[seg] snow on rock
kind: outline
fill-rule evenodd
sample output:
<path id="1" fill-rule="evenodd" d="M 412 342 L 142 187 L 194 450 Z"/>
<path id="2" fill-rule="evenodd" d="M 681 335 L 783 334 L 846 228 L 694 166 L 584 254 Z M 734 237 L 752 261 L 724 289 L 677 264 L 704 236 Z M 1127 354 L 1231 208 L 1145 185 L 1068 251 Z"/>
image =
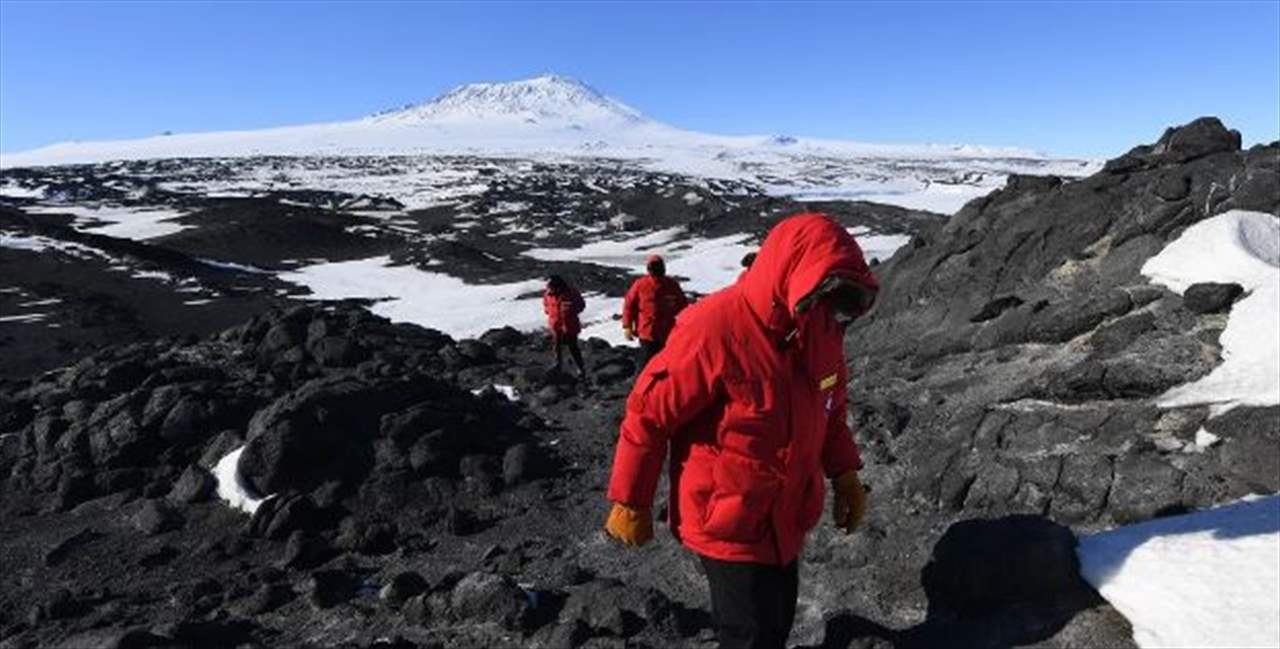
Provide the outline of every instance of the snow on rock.
<path id="1" fill-rule="evenodd" d="M 1172 388 L 1159 398 L 1159 406 L 1168 407 L 1210 404 L 1213 414 L 1217 415 L 1240 405 L 1263 406 L 1280 405 L 1280 300 L 1280 219 L 1267 213 L 1233 210 L 1194 224 L 1143 266 L 1142 273 L 1158 283 L 1182 294 L 1192 284 L 1203 282 L 1231 282 L 1240 284 L 1248 294 L 1233 306 L 1225 329 L 1220 336 L 1223 362 L 1206 376 L 1196 381 Z"/>
<path id="2" fill-rule="evenodd" d="M 515 386 L 502 384 L 492 384 L 492 385 L 472 390 L 472 394 L 479 395 L 490 389 L 506 397 L 509 401 L 518 402 L 520 399 L 520 394 L 518 390 Z"/>
<path id="3" fill-rule="evenodd" d="M 741 259 L 746 253 L 756 250 L 757 246 L 747 243 L 751 236 L 743 234 L 707 239 L 678 239 L 684 228 L 675 227 L 624 239 L 596 241 L 577 248 L 541 248 L 524 251 L 526 256 L 545 261 L 581 261 L 630 270 L 638 275 L 644 272 L 647 258 L 655 253 L 663 257 L 670 275 L 688 278 L 681 284 L 685 290 L 706 294 L 732 284 L 742 270 Z"/>
<path id="4" fill-rule="evenodd" d="M 1267 496 L 1179 516 L 1158 519 L 1081 538 L 1077 549 L 1083 577 L 1132 623 L 1135 642 L 1141 647 L 1280 647 L 1280 496 Z"/>
<path id="5" fill-rule="evenodd" d="M 273 496 L 257 497 L 247 483 L 240 475 L 238 471 L 238 461 L 245 447 L 242 446 L 227 454 L 216 464 L 213 472 L 217 482 L 216 494 L 230 506 L 252 515 L 263 502 Z"/>
<path id="6" fill-rule="evenodd" d="M 905 234 L 874 234 L 867 227 L 859 226 L 847 230 L 854 236 L 862 251 L 865 259 L 869 264 L 872 260 L 886 261 L 892 256 L 896 251 L 910 242 L 912 236 Z"/>
<path id="7" fill-rule="evenodd" d="M 73 225 L 79 230 L 121 238 L 143 240 L 164 236 L 181 231 L 190 227 L 171 221 L 186 213 L 167 209 L 136 209 L 124 207 L 68 205 L 45 205 L 23 208 L 27 214 L 68 214 L 77 218 Z"/>

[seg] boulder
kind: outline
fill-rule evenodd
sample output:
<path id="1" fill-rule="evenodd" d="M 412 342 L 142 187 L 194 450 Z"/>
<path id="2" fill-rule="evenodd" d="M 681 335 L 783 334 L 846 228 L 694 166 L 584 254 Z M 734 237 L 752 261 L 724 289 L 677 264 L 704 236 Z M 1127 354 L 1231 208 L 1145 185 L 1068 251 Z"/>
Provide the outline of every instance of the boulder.
<path id="1" fill-rule="evenodd" d="M 508 628 L 518 628 L 522 626 L 530 610 L 529 600 L 524 591 L 507 577 L 483 572 L 474 572 L 465 576 L 454 586 L 450 595 L 450 612 L 456 619 L 493 622 Z"/>
<path id="2" fill-rule="evenodd" d="M 180 503 L 192 503 L 208 501 L 214 494 L 217 486 L 216 479 L 209 472 L 198 465 L 189 465 L 173 486 L 168 495 L 170 500 Z"/>
<path id="3" fill-rule="evenodd" d="M 394 576 L 379 590 L 379 599 L 392 608 L 399 608 L 407 600 L 428 591 L 431 585 L 418 573 L 414 571 L 403 571 Z"/>
<path id="4" fill-rule="evenodd" d="M 181 527 L 183 523 L 182 517 L 162 500 L 158 499 L 150 499 L 145 501 L 129 519 L 135 529 L 147 535 L 154 535 L 166 532 Z"/>
<path id="5" fill-rule="evenodd" d="M 1052 605 L 1076 597 L 1097 597 L 1079 575 L 1075 536 L 1069 529 L 1038 516 L 1016 515 L 999 518 L 962 520 L 950 526 L 934 547 L 930 560 L 923 570 L 921 580 L 931 608 L 969 616 L 987 614 L 1012 606 Z"/>
<path id="6" fill-rule="evenodd" d="M 1243 294 L 1243 287 L 1235 283 L 1210 283 L 1194 283 L 1183 293 L 1183 306 L 1193 313 L 1202 314 L 1220 313 L 1229 310 L 1234 301 Z"/>

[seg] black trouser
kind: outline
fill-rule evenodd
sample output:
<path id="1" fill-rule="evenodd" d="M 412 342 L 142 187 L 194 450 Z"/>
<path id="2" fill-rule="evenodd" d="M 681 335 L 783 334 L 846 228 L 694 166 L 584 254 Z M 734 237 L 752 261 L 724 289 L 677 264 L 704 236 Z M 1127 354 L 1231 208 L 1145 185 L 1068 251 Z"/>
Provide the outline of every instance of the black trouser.
<path id="1" fill-rule="evenodd" d="M 709 586 L 714 624 L 720 649 L 782 649 L 788 637 L 795 617 L 798 591 L 798 561 L 785 566 L 721 561 L 700 555 Z"/>
<path id="2" fill-rule="evenodd" d="M 555 353 L 555 367 L 558 372 L 562 367 L 562 354 L 565 347 L 569 349 L 572 359 L 577 366 L 582 377 L 586 378 L 586 373 L 584 361 L 580 349 L 577 336 L 553 336 L 553 342 Z"/>
<path id="3" fill-rule="evenodd" d="M 640 369 L 644 368 L 650 360 L 662 350 L 666 342 L 666 337 L 650 340 L 640 339 L 641 352 Z"/>

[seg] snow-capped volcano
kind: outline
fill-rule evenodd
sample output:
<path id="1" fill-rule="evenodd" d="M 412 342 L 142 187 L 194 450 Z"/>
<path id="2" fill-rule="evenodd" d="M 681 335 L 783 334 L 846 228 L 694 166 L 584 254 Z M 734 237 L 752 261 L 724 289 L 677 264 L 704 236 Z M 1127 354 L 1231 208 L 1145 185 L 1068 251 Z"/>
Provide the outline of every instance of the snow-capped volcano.
<path id="1" fill-rule="evenodd" d="M 545 75 L 536 78 L 506 83 L 476 83 L 459 86 L 428 102 L 375 115 L 374 122 L 408 124 L 430 122 L 504 121 L 513 119 L 527 123 L 555 122 L 622 125 L 648 121 L 640 112 L 575 79 L 554 75 Z"/>
<path id="2" fill-rule="evenodd" d="M 61 143 L 26 152 L 0 155 L 0 168 L 101 163 L 122 160 L 277 157 L 318 158 L 461 155 L 513 159 L 619 163 L 652 171 L 748 183 L 767 193 L 819 199 L 859 199 L 952 213 L 965 202 L 1001 186 L 1009 173 L 1052 174 L 1069 177 L 1086 175 L 1100 167 L 1095 161 L 1053 159 L 1022 148 L 931 144 L 873 144 L 817 138 L 761 135 L 724 136 L 687 130 L 659 122 L 577 80 L 549 75 L 520 81 L 463 85 L 425 103 L 351 121 L 257 130 L 168 135 L 129 140 Z M 395 193 L 407 205 L 422 198 Z"/>

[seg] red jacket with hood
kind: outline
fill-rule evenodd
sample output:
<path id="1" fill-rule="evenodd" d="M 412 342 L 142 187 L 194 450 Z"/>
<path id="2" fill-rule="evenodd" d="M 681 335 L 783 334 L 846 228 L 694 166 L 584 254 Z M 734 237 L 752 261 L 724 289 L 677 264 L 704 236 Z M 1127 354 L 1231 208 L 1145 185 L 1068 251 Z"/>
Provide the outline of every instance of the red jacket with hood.
<path id="1" fill-rule="evenodd" d="M 569 338 L 577 336 L 581 330 L 581 326 L 578 314 L 585 308 L 585 303 L 579 292 L 570 286 L 561 292 L 554 292 L 548 288 L 544 293 L 543 300 L 544 313 L 547 315 L 549 328 L 557 338 Z"/>
<path id="2" fill-rule="evenodd" d="M 787 565 L 800 554 L 806 534 L 822 517 L 826 479 L 861 467 L 861 460 L 846 421 L 846 368 L 843 351 L 843 329 L 823 301 L 799 314 L 796 305 L 828 276 L 840 274 L 872 293 L 879 287 L 852 235 L 822 214 L 802 214 L 780 222 L 769 234 L 755 262 L 740 281 L 698 302 L 684 313 L 665 347 L 644 369 L 629 396 L 617 446 L 607 498 L 637 508 L 651 507 L 665 454 L 670 453 L 670 528 L 682 543 L 699 554 L 722 560 Z"/>
<path id="3" fill-rule="evenodd" d="M 688 304 L 685 294 L 677 281 L 670 277 L 647 274 L 634 282 L 625 297 L 622 317 L 624 326 L 630 324 L 641 340 L 654 340 L 667 338 L 674 326 L 676 317 Z"/>

